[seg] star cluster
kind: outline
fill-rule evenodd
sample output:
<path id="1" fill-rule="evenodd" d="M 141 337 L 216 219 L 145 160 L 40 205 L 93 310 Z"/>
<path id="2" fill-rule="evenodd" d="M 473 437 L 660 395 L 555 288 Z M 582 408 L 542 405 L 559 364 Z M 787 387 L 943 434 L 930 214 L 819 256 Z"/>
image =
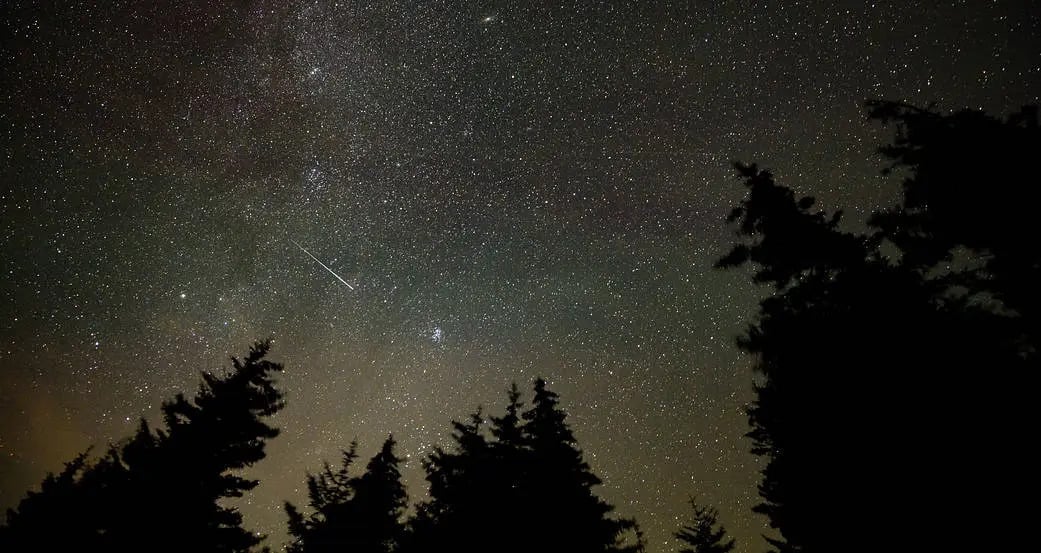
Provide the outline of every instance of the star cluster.
<path id="1" fill-rule="evenodd" d="M 879 177 L 875 149 L 887 135 L 864 121 L 863 100 L 883 98 L 1002 112 L 1040 99 L 1041 24 L 1030 2 L 757 1 L 681 2 L 308 1 L 156 2 L 121 0 L 106 4 L 74 3 L 59 8 L 14 1 L 3 6 L 0 231 L 3 265 L 0 299 L 0 505 L 7 506 L 78 451 L 125 437 L 142 415 L 154 420 L 161 400 L 195 388 L 199 370 L 214 368 L 258 338 L 273 337 L 290 406 L 276 420 L 284 431 L 252 474 L 263 483 L 242 505 L 248 523 L 279 544 L 284 535 L 283 500 L 302 501 L 304 470 L 314 470 L 357 436 L 366 455 L 392 432 L 406 454 L 413 500 L 422 496 L 421 457 L 448 437 L 448 422 L 480 406 L 500 410 L 509 384 L 544 375 L 562 398 L 587 459 L 605 482 L 600 494 L 643 525 L 653 551 L 667 551 L 691 495 L 720 508 L 722 523 L 751 551 L 767 525 L 749 510 L 756 501 L 757 463 L 749 453 L 743 408 L 751 398 L 751 362 L 733 346 L 762 293 L 743 274 L 710 268 L 732 239 L 722 219 L 740 195 L 729 165 L 734 159 L 764 163 L 797 189 L 861 215 L 896 198 L 897 184 Z"/>

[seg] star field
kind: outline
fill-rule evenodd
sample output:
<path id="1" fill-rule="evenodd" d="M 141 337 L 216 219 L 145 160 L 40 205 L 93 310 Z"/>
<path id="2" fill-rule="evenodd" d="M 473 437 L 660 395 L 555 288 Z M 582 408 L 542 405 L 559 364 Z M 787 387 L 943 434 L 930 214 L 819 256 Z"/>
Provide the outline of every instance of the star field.
<path id="1" fill-rule="evenodd" d="M 406 474 L 413 502 L 423 495 L 422 456 L 449 436 L 449 424 L 480 405 L 495 414 L 512 380 L 524 388 L 539 374 L 559 393 L 586 458 L 604 481 L 599 494 L 641 523 L 653 552 L 668 551 L 690 495 L 715 506 L 743 552 L 760 549 L 766 521 L 753 514 L 759 463 L 747 452 L 745 405 L 752 397 L 751 362 L 734 345 L 762 293 L 743 274 L 710 268 L 734 239 L 722 220 L 743 192 L 731 172 L 731 160 L 758 161 L 801 192 L 817 195 L 826 209 L 845 207 L 853 220 L 897 198 L 898 183 L 881 177 L 875 149 L 889 134 L 866 123 L 862 102 L 874 97 L 1002 112 L 1040 101 L 1041 19 L 1029 1 L 560 2 L 260 1 L 170 3 L 121 0 L 102 7 L 83 2 L 57 10 L 31 2 L 6 2 L 3 13 L 0 232 L 0 507 L 7 507 L 77 452 L 127 436 L 143 414 L 154 422 L 163 399 L 196 389 L 199 370 L 220 367 L 258 338 L 272 337 L 289 406 L 275 419 L 283 431 L 251 473 L 262 485 L 241 504 L 248 527 L 270 534 L 275 549 L 285 540 L 282 500 L 302 502 L 304 477 L 358 437 L 366 457 L 392 432 L 408 459 Z"/>

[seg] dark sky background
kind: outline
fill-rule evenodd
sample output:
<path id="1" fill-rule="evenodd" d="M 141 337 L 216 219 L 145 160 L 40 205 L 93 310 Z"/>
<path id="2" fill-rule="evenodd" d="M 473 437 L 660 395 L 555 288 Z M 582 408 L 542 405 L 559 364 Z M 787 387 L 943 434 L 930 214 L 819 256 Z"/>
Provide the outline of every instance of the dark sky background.
<path id="1" fill-rule="evenodd" d="M 890 134 L 865 121 L 863 101 L 874 97 L 1005 112 L 1038 101 L 1041 85 L 1039 4 L 1025 1 L 763 1 L 613 2 L 352 1 L 142 2 L 3 2 L 0 209 L 0 507 L 11 506 L 46 474 L 83 449 L 128 436 L 142 415 L 156 421 L 161 400 L 196 388 L 199 370 L 220 367 L 258 338 L 273 337 L 289 403 L 276 422 L 284 430 L 252 473 L 263 483 L 242 505 L 249 526 L 284 541 L 282 500 L 302 501 L 304 476 L 357 437 L 366 457 L 392 432 L 409 460 L 406 473 L 414 500 L 424 493 L 420 458 L 448 438 L 450 418 L 462 418 L 479 404 L 500 412 L 508 385 L 544 375 L 561 397 L 587 459 L 605 482 L 599 494 L 644 525 L 653 552 L 676 550 L 671 538 L 691 494 L 718 508 L 743 551 L 761 551 L 765 521 L 754 515 L 758 464 L 748 451 L 743 407 L 751 398 L 751 363 L 732 343 L 753 315 L 759 291 L 742 272 L 715 272 L 710 265 L 734 240 L 722 218 L 743 193 L 729 166 L 736 159 L 766 164 L 800 193 L 816 194 L 826 209 L 845 207 L 851 220 L 897 198 L 897 181 L 880 177 L 875 147 Z M 295 240 L 353 287 L 348 287 L 295 246 Z"/>

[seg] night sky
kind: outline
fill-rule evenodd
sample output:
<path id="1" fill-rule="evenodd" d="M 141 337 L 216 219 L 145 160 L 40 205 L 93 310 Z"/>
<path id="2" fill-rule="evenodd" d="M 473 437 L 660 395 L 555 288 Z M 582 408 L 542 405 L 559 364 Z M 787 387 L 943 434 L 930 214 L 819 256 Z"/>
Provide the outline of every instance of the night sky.
<path id="1" fill-rule="evenodd" d="M 604 481 L 599 494 L 642 524 L 654 553 L 667 551 L 691 495 L 717 507 L 743 552 L 763 549 L 764 519 L 753 515 L 759 464 L 748 452 L 744 407 L 752 398 L 752 362 L 733 345 L 762 294 L 742 271 L 718 272 L 710 267 L 735 239 L 722 219 L 744 191 L 730 169 L 732 160 L 758 161 L 799 192 L 817 195 L 826 209 L 845 207 L 851 220 L 898 198 L 898 182 L 881 176 L 875 148 L 891 134 L 865 121 L 863 102 L 873 97 L 1004 112 L 1038 101 L 1041 90 L 1041 9 L 1030 1 L 755 1 L 621 2 L 342 1 L 158 2 L 141 0 L 57 8 L 48 3 L 4 2 L 0 75 L 0 240 L 0 507 L 12 506 L 47 473 L 93 443 L 100 448 L 131 433 L 142 415 L 156 422 L 162 400 L 197 388 L 199 370 L 224 367 L 258 338 L 274 338 L 273 358 L 284 363 L 288 406 L 275 420 L 283 432 L 251 473 L 263 483 L 242 505 L 248 527 L 270 534 L 276 549 L 285 540 L 282 500 L 304 501 L 304 476 L 358 437 L 365 458 L 392 432 L 409 460 L 406 473 L 413 501 L 423 494 L 421 459 L 433 444 L 447 442 L 450 422 L 481 406 L 500 413 L 511 380 L 529 392 L 532 378 L 544 375 L 561 398 L 588 461 Z"/>

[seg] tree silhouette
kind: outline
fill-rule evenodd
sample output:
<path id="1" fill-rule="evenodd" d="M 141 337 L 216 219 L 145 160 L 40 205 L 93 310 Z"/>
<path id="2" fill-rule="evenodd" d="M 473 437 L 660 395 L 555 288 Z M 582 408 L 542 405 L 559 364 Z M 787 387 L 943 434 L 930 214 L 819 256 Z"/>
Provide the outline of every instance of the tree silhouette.
<path id="1" fill-rule="evenodd" d="M 281 371 L 283 366 L 264 359 L 270 347 L 269 341 L 255 344 L 244 360 L 232 358 L 233 371 L 221 377 L 204 371 L 198 394 L 190 401 L 181 395 L 162 405 L 166 429 L 153 432 L 143 419 L 136 434 L 124 443 L 111 446 L 104 457 L 91 464 L 84 453 L 69 463 L 60 475 L 46 477 L 39 493 L 31 492 L 9 516 L 0 538 L 4 551 L 57 550 L 74 547 L 90 550 L 135 551 L 145 548 L 154 551 L 248 551 L 263 538 L 243 528 L 241 514 L 219 501 L 240 496 L 259 483 L 239 476 L 233 471 L 250 466 L 264 457 L 265 443 L 279 432 L 262 420 L 283 408 L 282 393 L 274 387 L 273 373 Z"/>
<path id="2" fill-rule="evenodd" d="M 1023 477 L 1030 472 L 1015 460 L 1002 472 L 996 459 L 1016 458 L 1014 432 L 1028 433 L 1027 397 L 1016 392 L 1017 384 L 1036 378 L 1036 336 L 1027 322 L 1030 302 L 1014 276 L 1001 277 L 995 261 L 1011 244 L 977 249 L 1003 240 L 978 237 L 952 219 L 975 217 L 989 220 L 967 198 L 984 195 L 979 184 L 992 177 L 1008 178 L 1009 168 L 990 167 L 990 157 L 971 157 L 953 144 L 963 132 L 985 133 L 972 140 L 1009 145 L 1012 135 L 1036 145 L 1036 126 L 1015 118 L 1004 124 L 976 115 L 947 116 L 881 102 L 871 107 L 876 118 L 894 117 L 903 128 L 896 144 L 882 151 L 910 169 L 903 204 L 873 216 L 874 232 L 861 235 L 840 230 L 840 216 L 812 210 L 813 198 L 799 199 L 756 166 L 737 166 L 750 193 L 729 217 L 744 239 L 716 264 L 721 268 L 753 263 L 755 281 L 773 286 L 773 294 L 761 301 L 757 320 L 739 340 L 739 346 L 756 356 L 756 399 L 748 409 L 754 453 L 766 457 L 757 511 L 766 514 L 782 538 L 771 543 L 781 552 L 890 549 L 893 545 L 877 527 L 882 516 L 888 526 L 918 528 L 900 547 L 935 548 L 991 539 L 983 531 L 952 534 L 947 528 L 979 528 L 979 520 L 956 507 L 968 499 L 992 504 L 1001 517 L 982 517 L 996 524 L 1008 514 L 989 486 L 999 481 L 1010 486 L 1009 473 Z M 1009 264 L 1027 271 L 1037 271 L 1036 255 L 1018 252 Z M 957 246 L 993 257 L 953 259 Z M 939 457 L 941 444 L 966 444 L 956 454 Z M 946 178 L 961 171 L 984 180 Z M 1020 185 L 1037 177 L 1020 172 Z M 938 190 L 973 186 L 974 190 Z"/>
<path id="3" fill-rule="evenodd" d="M 403 537 L 404 526 L 402 518 L 407 502 L 407 496 L 401 481 L 399 466 L 402 460 L 394 454 L 395 441 L 391 435 L 384 443 L 381 449 L 368 463 L 365 473 L 357 477 L 351 477 L 348 470 L 357 456 L 355 443 L 344 453 L 343 467 L 334 472 L 327 463 L 318 476 L 308 475 L 307 481 L 310 503 L 314 513 L 305 519 L 292 504 L 287 502 L 285 507 L 289 518 L 289 530 L 295 541 L 287 549 L 292 553 L 315 553 L 341 551 L 383 553 L 396 550 Z"/>
<path id="4" fill-rule="evenodd" d="M 689 503 L 693 511 L 693 517 L 690 523 L 683 526 L 674 536 L 689 547 L 680 548 L 679 553 L 728 553 L 734 549 L 735 545 L 734 539 L 728 537 L 725 528 L 718 523 L 718 512 L 714 508 L 702 506 L 691 499 Z"/>
<path id="5" fill-rule="evenodd" d="M 510 390 L 504 416 L 491 418 L 491 428 L 486 434 L 484 418 L 479 409 L 466 423 L 454 422 L 453 449 L 436 448 L 424 464 L 430 484 L 430 500 L 420 505 L 412 524 L 412 549 L 466 551 L 548 551 L 589 552 L 635 551 L 642 547 L 642 539 L 633 520 L 611 518 L 613 507 L 597 497 L 591 488 L 601 483 L 585 462 L 558 402 L 557 395 L 547 389 L 545 380 L 537 379 L 532 408 L 522 413 L 520 395 L 515 385 Z"/>
<path id="6" fill-rule="evenodd" d="M 901 263 L 925 273 L 943 265 L 939 275 L 931 275 L 944 284 L 963 287 L 977 294 L 986 294 L 1014 315 L 1014 345 L 1025 355 L 1036 355 L 1041 325 L 1041 296 L 1035 289 L 1041 278 L 1041 248 L 1024 242 L 1024 230 L 1035 215 L 1036 205 L 1029 198 L 1039 179 L 1035 168 L 1028 161 L 1041 154 L 1041 133 L 1037 106 L 1027 106 L 1003 121 L 976 110 L 965 110 L 946 115 L 900 103 L 879 101 L 869 103 L 870 117 L 897 126 L 896 141 L 880 150 L 892 163 L 887 172 L 904 171 L 902 204 L 874 214 L 869 222 L 902 251 Z"/>
<path id="7" fill-rule="evenodd" d="M 349 470 L 357 458 L 357 441 L 350 443 L 349 449 L 342 452 L 342 466 L 335 472 L 328 463 L 324 463 L 323 470 L 316 475 L 307 474 L 306 481 L 310 506 L 315 512 L 306 519 L 292 503 L 286 502 L 284 506 L 288 516 L 288 528 L 290 534 L 294 539 L 286 549 L 291 553 L 301 553 L 308 550 L 333 549 L 340 543 L 331 535 L 339 531 L 340 527 L 325 523 L 331 517 L 335 519 L 337 514 L 353 497 L 352 477 Z"/>
<path id="8" fill-rule="evenodd" d="M 545 380 L 538 378 L 534 384 L 534 396 L 531 409 L 523 413 L 522 435 L 529 450 L 531 473 L 528 477 L 528 490 L 531 501 L 530 508 L 539 513 L 539 526 L 546 536 L 554 536 L 553 550 L 577 552 L 582 551 L 634 551 L 643 546 L 639 537 L 634 543 L 626 544 L 623 539 L 628 531 L 637 531 L 633 519 L 617 519 L 609 516 L 614 508 L 593 493 L 592 488 L 602 482 L 590 469 L 577 445 L 577 441 L 566 421 L 566 415 L 559 407 L 559 396 L 547 388 Z"/>
<path id="9" fill-rule="evenodd" d="M 411 531 L 408 550 L 450 550 L 462 552 L 483 551 L 492 548 L 513 521 L 493 513 L 492 505 L 501 500 L 501 505 L 510 506 L 510 502 L 498 496 L 493 487 L 499 481 L 491 445 L 483 433 L 485 421 L 479 408 L 466 422 L 452 421 L 454 447 L 448 450 L 439 446 L 423 461 L 431 499 L 418 505 L 416 516 L 410 522 Z"/>
<path id="10" fill-rule="evenodd" d="M 64 469 L 58 474 L 49 474 L 44 478 L 39 491 L 30 491 L 15 509 L 7 510 L 7 525 L 0 527 L 0 551 L 73 550 L 82 546 L 82 538 L 92 536 L 94 526 L 89 506 L 93 501 L 95 488 L 84 481 L 85 474 L 89 474 L 91 466 L 88 462 L 88 452 L 84 452 L 65 464 Z"/>

